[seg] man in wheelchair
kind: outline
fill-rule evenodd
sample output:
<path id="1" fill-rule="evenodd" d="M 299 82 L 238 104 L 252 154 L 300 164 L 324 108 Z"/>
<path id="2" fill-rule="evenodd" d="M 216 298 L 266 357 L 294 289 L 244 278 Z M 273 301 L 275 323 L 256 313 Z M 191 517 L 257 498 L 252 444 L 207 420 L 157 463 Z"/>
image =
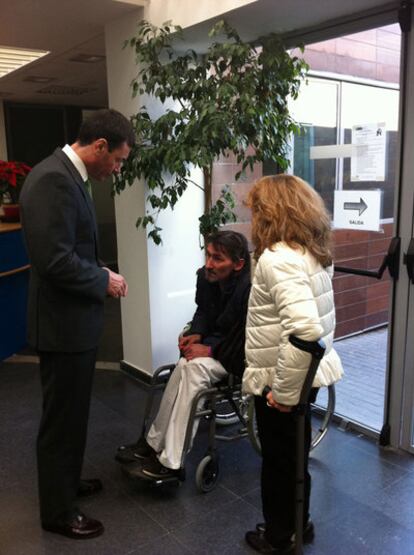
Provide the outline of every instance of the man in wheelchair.
<path id="1" fill-rule="evenodd" d="M 135 444 L 119 448 L 115 459 L 124 463 L 136 461 L 134 465 L 128 467 L 128 476 L 158 481 L 181 476 L 180 470 L 186 432 L 189 421 L 192 403 L 198 393 L 225 378 L 230 373 L 241 375 L 244 368 L 245 327 L 250 284 L 250 257 L 246 238 L 239 233 L 231 231 L 218 231 L 206 239 L 206 264 L 197 271 L 196 302 L 197 308 L 188 330 L 179 337 L 180 359 L 169 379 L 157 415 L 145 437 L 141 437 Z M 194 438 L 198 425 L 198 419 L 195 420 L 192 433 Z"/>

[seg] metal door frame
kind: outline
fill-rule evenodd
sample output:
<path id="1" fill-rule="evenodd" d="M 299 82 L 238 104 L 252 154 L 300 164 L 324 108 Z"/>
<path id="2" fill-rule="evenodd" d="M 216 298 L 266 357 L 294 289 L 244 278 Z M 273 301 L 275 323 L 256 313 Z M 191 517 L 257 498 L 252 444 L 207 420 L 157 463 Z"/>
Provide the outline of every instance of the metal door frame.
<path id="1" fill-rule="evenodd" d="M 391 446 L 414 453 L 413 438 L 414 392 L 414 375 L 413 371 L 414 357 L 414 288 L 410 284 L 403 258 L 400 262 L 401 266 L 400 278 L 395 290 L 395 303 L 393 315 L 394 323 L 394 332 L 390 349 L 392 356 L 392 370 L 389 382 L 389 420 L 391 432 L 390 441 Z M 405 31 L 402 36 L 402 47 L 400 103 L 400 200 L 396 216 L 400 235 L 402 252 L 406 253 L 411 239 L 414 234 L 413 226 L 414 220 L 414 166 L 412 162 L 412 154 L 414 146 L 414 36 L 410 30 L 413 26 L 414 12 L 409 14 L 409 5 L 407 15 L 411 16 L 406 22 Z"/>

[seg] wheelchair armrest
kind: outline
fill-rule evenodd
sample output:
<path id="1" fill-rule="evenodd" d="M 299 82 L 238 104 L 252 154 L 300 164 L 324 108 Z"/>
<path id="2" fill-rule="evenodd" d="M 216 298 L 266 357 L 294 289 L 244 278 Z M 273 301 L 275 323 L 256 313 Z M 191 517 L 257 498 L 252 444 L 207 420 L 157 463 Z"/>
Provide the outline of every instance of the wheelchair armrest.
<path id="1" fill-rule="evenodd" d="M 155 370 L 153 376 L 152 375 L 151 385 L 156 385 L 167 382 L 170 377 L 172 372 L 174 369 L 176 365 L 176 363 L 172 363 L 165 365 L 161 366 Z"/>

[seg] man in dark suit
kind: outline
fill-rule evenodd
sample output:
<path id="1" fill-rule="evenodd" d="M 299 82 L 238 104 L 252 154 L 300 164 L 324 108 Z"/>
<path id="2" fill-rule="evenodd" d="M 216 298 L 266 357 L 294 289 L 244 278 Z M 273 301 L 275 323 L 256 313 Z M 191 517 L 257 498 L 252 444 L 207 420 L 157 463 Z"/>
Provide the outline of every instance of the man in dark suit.
<path id="1" fill-rule="evenodd" d="M 100 522 L 87 517 L 75 507 L 76 497 L 90 495 L 103 488 L 99 480 L 80 480 L 86 439 L 90 400 L 97 347 L 103 325 L 105 295 L 118 297 L 127 295 L 127 284 L 123 277 L 102 266 L 98 258 L 96 218 L 91 195 L 89 177 L 102 180 L 119 171 L 122 163 L 128 156 L 134 141 L 133 127 L 124 116 L 114 110 L 98 110 L 82 124 L 76 142 L 56 151 L 33 168 L 26 181 L 20 198 L 23 228 L 31 265 L 28 324 L 29 343 L 39 351 L 41 380 L 43 395 L 43 410 L 37 442 L 37 452 L 41 526 L 46 530 L 74 538 L 89 538 L 103 534 L 104 528 Z"/>

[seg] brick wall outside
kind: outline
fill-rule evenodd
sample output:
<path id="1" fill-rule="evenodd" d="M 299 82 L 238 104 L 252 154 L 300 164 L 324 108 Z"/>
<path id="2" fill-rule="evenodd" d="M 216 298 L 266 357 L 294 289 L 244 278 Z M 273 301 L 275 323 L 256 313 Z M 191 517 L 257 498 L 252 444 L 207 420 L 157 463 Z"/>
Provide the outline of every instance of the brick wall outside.
<path id="1" fill-rule="evenodd" d="M 333 281 L 335 296 L 337 322 L 336 333 L 337 338 L 342 337 L 380 325 L 388 322 L 389 299 L 391 282 L 387 269 L 381 280 L 372 278 L 336 272 Z M 339 230 L 334 230 L 334 260 L 336 265 L 346 267 L 371 270 L 378 270 L 388 249 L 389 244 L 393 234 L 393 223 L 383 225 L 383 233 L 365 231 Z"/>
<path id="2" fill-rule="evenodd" d="M 343 37 L 306 46 L 304 57 L 313 70 L 323 71 L 393 83 L 399 83 L 400 44 L 401 40 L 401 33 L 398 23 L 384 27 L 370 30 Z M 296 55 L 302 55 L 297 50 Z"/>

